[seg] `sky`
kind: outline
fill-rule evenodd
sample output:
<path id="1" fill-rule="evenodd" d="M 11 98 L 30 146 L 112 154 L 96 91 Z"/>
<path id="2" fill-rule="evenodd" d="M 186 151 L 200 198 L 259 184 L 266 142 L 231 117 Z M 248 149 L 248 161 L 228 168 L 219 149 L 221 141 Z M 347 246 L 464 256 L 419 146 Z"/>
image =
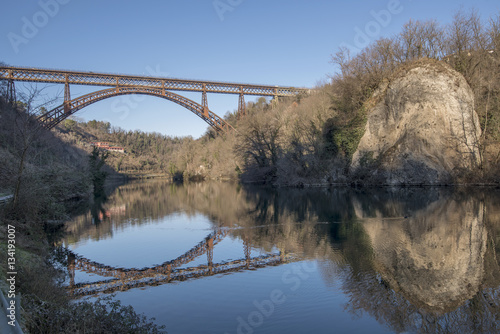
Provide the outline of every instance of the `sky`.
<path id="1" fill-rule="evenodd" d="M 426 1 L 408 0 L 360 1 L 308 0 L 143 0 L 139 1 L 115 0 L 5 0 L 0 8 L 0 61 L 8 65 L 151 76 L 303 87 L 311 88 L 326 81 L 336 70 L 329 60 L 341 45 L 355 52 L 379 38 L 394 36 L 408 20 L 423 20 L 434 19 L 444 25 L 450 22 L 458 9 L 476 9 L 483 19 L 500 14 L 500 0 Z M 123 129 L 156 132 L 171 136 L 190 136 L 197 138 L 206 132 L 208 125 L 200 118 L 173 102 L 149 96 L 127 95 L 100 101 L 77 112 L 75 116 L 83 120 L 103 120 Z M 208 94 L 209 108 L 221 117 L 238 108 L 238 95 Z M 60 84 L 45 87 L 46 96 L 59 97 L 55 105 L 62 103 L 63 88 Z M 70 94 L 72 98 L 103 88 L 72 85 Z M 201 103 L 201 93 L 176 92 L 193 100 Z M 27 84 L 17 83 L 16 90 L 20 92 L 28 88 Z M 245 96 L 246 101 L 254 101 L 257 97 Z"/>

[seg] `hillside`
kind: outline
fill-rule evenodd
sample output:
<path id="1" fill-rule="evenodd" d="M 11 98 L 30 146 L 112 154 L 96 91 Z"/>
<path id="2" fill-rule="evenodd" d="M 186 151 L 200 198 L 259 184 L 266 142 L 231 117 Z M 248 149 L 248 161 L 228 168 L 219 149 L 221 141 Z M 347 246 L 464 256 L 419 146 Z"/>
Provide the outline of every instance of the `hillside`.
<path id="1" fill-rule="evenodd" d="M 329 81 L 317 87 L 311 95 L 276 101 L 262 101 L 248 106 L 248 116 L 240 119 L 233 114 L 230 122 L 237 129 L 233 137 L 214 139 L 233 153 L 229 158 L 243 181 L 285 186 L 344 184 L 450 184 L 479 183 L 498 184 L 500 167 L 500 14 L 483 20 L 474 12 L 458 11 L 450 23 L 443 27 L 435 21 L 409 21 L 397 35 L 377 40 L 354 56 L 344 47 L 331 57 L 338 71 Z M 212 150 L 202 143 L 198 153 L 205 156 Z M 198 159 L 194 166 L 211 166 Z M 419 177 L 412 179 L 422 168 L 426 171 Z M 363 151 L 363 156 L 354 156 L 358 150 Z"/>
<path id="2" fill-rule="evenodd" d="M 171 137 L 156 133 L 147 133 L 139 130 L 129 131 L 114 127 L 110 123 L 94 120 L 86 122 L 71 119 L 67 119 L 56 127 L 55 132 L 59 138 L 87 152 L 91 151 L 95 143 L 106 143 L 115 148 L 123 148 L 123 152 L 119 150 L 101 149 L 109 153 L 106 161 L 107 165 L 118 173 L 134 177 L 149 176 L 160 176 L 193 179 L 202 179 L 206 178 L 219 179 L 236 178 L 235 163 L 231 164 L 229 169 L 222 166 L 233 154 L 232 148 L 225 144 L 220 145 L 224 138 L 216 138 L 216 134 L 209 130 L 202 138 L 195 140 L 191 137 Z"/>
<path id="3" fill-rule="evenodd" d="M 247 103 L 245 117 L 240 117 L 236 111 L 227 115 L 226 119 L 236 130 L 219 137 L 211 129 L 199 139 L 171 137 L 156 133 L 123 130 L 101 121 L 83 122 L 67 118 L 52 134 L 89 154 L 92 142 L 105 142 L 124 149 L 110 152 L 106 161 L 110 171 L 131 175 L 162 175 L 179 179 L 238 179 L 244 182 L 288 186 L 347 184 L 439 184 L 462 183 L 498 183 L 500 168 L 500 16 L 493 16 L 485 22 L 474 12 L 459 11 L 448 25 L 442 26 L 435 21 L 410 21 L 393 37 L 376 40 L 354 56 L 344 47 L 330 57 L 338 72 L 307 95 L 271 100 L 263 98 Z M 421 170 L 424 163 L 426 171 L 418 180 L 410 177 Z M 433 69 L 416 69 L 417 64 L 433 64 Z M 397 99 L 401 94 L 414 105 Z"/>
<path id="4" fill-rule="evenodd" d="M 148 173 L 161 174 L 165 174 L 169 172 L 169 166 L 166 162 L 171 160 L 172 155 L 182 143 L 189 140 L 189 138 L 177 138 L 165 136 L 157 133 L 147 133 L 140 131 L 127 131 L 117 128 L 112 128 L 109 123 L 94 120 L 87 122 L 76 121 L 72 119 L 67 119 L 56 128 L 56 134 L 66 142 L 76 146 L 86 151 L 90 152 L 95 142 L 104 142 L 115 148 L 123 148 L 125 152 L 119 151 L 113 151 L 109 149 L 102 149 L 109 152 L 107 160 L 107 164 L 116 171 L 123 174 L 144 174 Z"/>
<path id="5" fill-rule="evenodd" d="M 77 209 L 84 207 L 86 203 L 91 201 L 98 185 L 95 178 L 103 176 L 101 153 L 93 154 L 69 144 L 60 138 L 60 133 L 41 128 L 36 120 L 38 108 L 27 102 L 7 103 L 4 95 L 0 93 L 0 193 L 12 194 L 13 198 L 0 206 L 0 262 L 12 264 L 9 257 L 14 257 L 16 271 L 14 275 L 16 295 L 22 296 L 22 308 L 16 308 L 22 330 L 27 333 L 84 332 L 108 332 L 110 327 L 119 332 L 133 333 L 138 332 L 158 333 L 161 328 L 148 321 L 146 316 L 136 314 L 132 308 L 107 300 L 100 300 L 93 302 L 73 303 L 63 286 L 64 276 L 60 268 L 53 266 L 54 260 L 53 241 L 61 231 L 62 224 Z M 7 266 L 0 266 L 0 287 L 5 295 L 12 288 L 6 286 Z M 108 168 L 108 174 L 114 174 L 112 170 Z M 11 279 L 13 274 L 9 273 Z"/>
<path id="6" fill-rule="evenodd" d="M 235 112 L 227 117 L 236 130 L 233 134 L 214 138 L 209 136 L 182 146 L 182 150 L 173 159 L 175 167 L 188 175 L 201 175 L 209 178 L 238 175 L 243 182 L 262 183 L 278 186 L 292 186 L 346 184 L 368 185 L 373 184 L 475 184 L 479 183 L 498 184 L 500 169 L 500 15 L 483 20 L 474 12 L 458 11 L 450 23 L 443 27 L 435 21 L 409 21 L 400 32 L 392 37 L 377 40 L 353 56 L 347 48 L 341 48 L 330 59 L 338 70 L 329 81 L 318 86 L 311 95 L 273 101 L 263 99 L 247 105 L 247 116 L 240 118 Z M 418 178 L 413 178 L 422 168 L 426 170 Z M 383 121 L 393 117 L 391 122 Z"/>
<path id="7" fill-rule="evenodd" d="M 10 218 L 25 221 L 30 224 L 51 220 L 61 220 L 67 217 L 69 203 L 88 199 L 92 191 L 92 184 L 89 166 L 89 158 L 86 152 L 68 144 L 58 138 L 56 134 L 39 127 L 28 107 L 22 103 L 17 103 L 17 108 L 12 108 L 0 95 L 0 192 L 8 193 L 14 195 L 13 206 Z"/>

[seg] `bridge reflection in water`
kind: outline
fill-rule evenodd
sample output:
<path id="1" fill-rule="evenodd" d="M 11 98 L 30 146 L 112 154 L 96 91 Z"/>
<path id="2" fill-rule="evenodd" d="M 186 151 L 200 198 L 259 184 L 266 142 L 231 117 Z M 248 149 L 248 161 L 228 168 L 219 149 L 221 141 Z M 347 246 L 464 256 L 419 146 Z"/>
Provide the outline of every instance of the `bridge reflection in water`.
<path id="1" fill-rule="evenodd" d="M 320 328 L 319 332 L 330 332 L 329 319 L 346 323 L 349 329 L 381 333 L 394 332 L 465 332 L 490 333 L 500 331 L 500 192 L 492 189 L 474 192 L 446 189 L 391 189 L 358 191 L 353 189 L 280 189 L 244 188 L 227 184 L 194 184 L 178 187 L 162 182 L 150 182 L 142 184 L 131 183 L 121 187 L 103 204 L 69 224 L 65 244 L 91 259 L 67 252 L 68 267 L 72 277 L 69 288 L 75 297 L 130 290 L 117 298 L 134 298 L 134 307 L 159 319 L 173 332 L 197 332 L 196 326 L 190 327 L 181 319 L 182 311 L 204 318 L 202 326 L 218 322 L 210 332 L 234 332 L 234 328 L 220 324 L 231 323 L 239 316 L 253 313 L 254 299 L 277 288 L 290 294 L 289 302 L 279 307 L 286 320 L 279 322 L 279 315 L 274 315 L 265 321 L 271 325 L 263 331 L 271 332 L 279 323 L 280 332 L 305 332 L 311 328 Z M 204 239 L 179 257 L 156 266 L 148 265 L 165 261 L 157 256 L 164 253 L 163 248 L 156 252 L 152 246 L 142 253 L 147 260 L 138 265 L 106 253 L 101 261 L 120 265 L 109 266 L 92 261 L 89 249 L 103 242 L 105 251 L 110 239 L 116 238 L 121 229 L 145 230 L 153 220 L 155 227 L 164 217 L 180 212 L 188 216 L 202 214 L 212 232 L 198 232 L 196 241 Z M 297 291 L 290 291 L 300 277 L 285 276 L 286 271 L 301 265 L 300 261 L 316 261 L 315 272 L 308 272 Z M 357 319 L 367 317 L 375 321 L 362 330 L 344 316 L 333 312 L 352 314 Z M 174 284 L 158 288 L 152 295 L 129 289 L 193 280 L 196 284 Z M 77 275 L 75 271 L 99 275 L 97 283 Z M 194 302 L 187 296 L 194 291 L 207 291 Z M 162 232 L 159 242 L 176 233 Z M 144 269 L 125 269 L 116 267 L 137 267 L 149 262 Z M 221 274 L 220 279 L 195 280 Z M 213 310 L 215 296 L 223 301 Z M 193 244 L 182 242 L 174 246 L 180 248 Z M 313 320 L 320 319 L 326 323 L 324 327 Z M 149 304 L 162 305 L 159 311 Z M 122 252 L 131 254 L 124 245 Z"/>
<path id="2" fill-rule="evenodd" d="M 154 267 L 138 269 L 117 268 L 98 263 L 78 255 L 66 248 L 66 252 L 70 282 L 68 289 L 74 297 L 88 296 L 103 293 L 113 293 L 117 291 L 124 291 L 135 288 L 165 284 L 177 281 L 182 281 L 220 274 L 226 274 L 246 270 L 278 265 L 294 261 L 298 259 L 282 250 L 277 254 L 268 254 L 255 257 L 251 257 L 251 245 L 247 237 L 243 239 L 243 243 L 245 258 L 221 263 L 213 263 L 214 246 L 224 239 L 229 234 L 229 229 L 219 229 L 207 236 L 204 240 L 184 254 L 175 259 Z M 75 270 L 81 271 L 105 277 L 114 277 L 114 279 L 88 283 L 75 283 Z M 207 264 L 194 267 L 178 268 L 205 254 L 207 258 Z"/>

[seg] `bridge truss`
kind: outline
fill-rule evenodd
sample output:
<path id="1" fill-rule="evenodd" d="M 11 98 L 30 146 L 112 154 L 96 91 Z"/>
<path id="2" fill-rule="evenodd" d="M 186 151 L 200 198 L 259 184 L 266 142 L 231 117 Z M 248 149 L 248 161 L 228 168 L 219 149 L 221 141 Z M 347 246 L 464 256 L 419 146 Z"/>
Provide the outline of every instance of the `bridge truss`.
<path id="1" fill-rule="evenodd" d="M 226 274 L 243 270 L 259 268 L 269 266 L 274 266 L 299 260 L 299 259 L 282 251 L 278 254 L 269 254 L 251 258 L 250 251 L 250 243 L 248 239 L 244 239 L 244 248 L 245 258 L 221 263 L 213 263 L 213 252 L 214 246 L 224 239 L 229 230 L 220 229 L 213 232 L 197 245 L 184 254 L 175 259 L 154 267 L 138 269 L 132 269 L 116 268 L 95 262 L 75 254 L 68 249 L 64 250 L 68 260 L 68 269 L 70 276 L 69 290 L 74 297 L 79 297 L 119 291 L 124 291 L 135 288 L 149 286 L 154 286 L 193 279 L 225 273 Z M 75 269 L 109 278 L 100 281 L 89 283 L 74 283 L 75 273 Z M 195 267 L 179 268 L 203 254 L 207 254 L 207 264 L 200 265 Z"/>
<path id="2" fill-rule="evenodd" d="M 39 120 L 46 128 L 50 129 L 54 127 L 68 116 L 89 105 L 107 98 L 129 94 L 144 94 L 160 97 L 174 102 L 182 106 L 191 111 L 202 119 L 218 132 L 225 132 L 233 127 L 223 119 L 208 109 L 208 108 L 182 96 L 162 89 L 158 89 L 141 87 L 116 87 L 102 90 L 87 94 L 75 99 L 66 101 L 61 105 L 51 110 L 40 117 Z"/>
<path id="3" fill-rule="evenodd" d="M 0 79 L 8 81 L 8 88 L 9 100 L 15 100 L 15 91 L 14 82 L 31 82 L 65 84 L 64 104 L 41 116 L 44 126 L 51 128 L 75 112 L 92 103 L 109 97 L 126 94 L 147 94 L 162 97 L 182 105 L 203 119 L 218 132 L 225 131 L 232 128 L 223 119 L 208 109 L 207 93 L 234 94 L 239 95 L 238 114 L 245 114 L 244 95 L 265 96 L 270 96 L 275 98 L 293 96 L 304 93 L 309 93 L 308 89 L 302 88 L 210 81 L 177 79 L 171 78 L 99 73 L 61 70 L 19 67 L 0 66 Z M 111 88 L 96 92 L 71 100 L 70 95 L 70 85 L 81 85 L 113 87 L 116 91 L 113 95 Z M 201 104 L 185 98 L 169 91 L 177 91 L 202 92 Z"/>

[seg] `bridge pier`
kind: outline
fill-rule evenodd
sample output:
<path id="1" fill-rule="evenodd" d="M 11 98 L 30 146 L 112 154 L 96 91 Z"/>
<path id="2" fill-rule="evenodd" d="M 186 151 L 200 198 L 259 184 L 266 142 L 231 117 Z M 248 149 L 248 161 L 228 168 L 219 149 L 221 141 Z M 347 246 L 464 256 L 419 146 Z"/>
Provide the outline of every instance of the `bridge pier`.
<path id="1" fill-rule="evenodd" d="M 201 105 L 204 107 L 208 108 L 208 102 L 206 88 L 206 84 L 203 84 L 202 97 L 202 101 Z"/>
<path id="2" fill-rule="evenodd" d="M 202 99 L 202 103 L 201 103 L 203 110 L 203 115 L 208 118 L 209 116 L 208 110 L 209 111 L 208 105 L 208 101 L 206 89 L 206 84 L 203 84 Z"/>
<path id="3" fill-rule="evenodd" d="M 207 260 L 208 264 L 209 272 L 212 272 L 213 268 L 213 254 L 214 242 L 214 238 L 212 237 L 208 239 L 207 240 Z"/>
<path id="4" fill-rule="evenodd" d="M 68 76 L 66 73 L 65 83 L 64 96 L 64 113 L 67 114 L 70 112 L 70 103 L 71 99 L 70 94 L 70 90 Z"/>
<path id="5" fill-rule="evenodd" d="M 121 282 L 120 287 L 120 291 L 125 291 L 125 284 L 126 274 L 125 272 L 121 272 L 119 278 Z"/>
<path id="6" fill-rule="evenodd" d="M 70 287 L 73 287 L 75 284 L 75 256 L 71 253 L 69 253 L 67 257 L 67 267 L 70 278 Z"/>
<path id="7" fill-rule="evenodd" d="M 238 118 L 243 117 L 246 115 L 246 106 L 243 92 L 241 92 L 239 96 L 238 111 Z"/>
<path id="8" fill-rule="evenodd" d="M 16 97 L 15 88 L 15 84 L 13 79 L 9 79 L 7 83 L 7 95 L 8 103 L 12 104 L 13 106 L 16 102 Z"/>
<path id="9" fill-rule="evenodd" d="M 246 235 L 243 239 L 244 253 L 245 255 L 246 265 L 247 269 L 250 265 L 251 259 L 251 242 L 250 244 L 249 239 Z"/>
<path id="10" fill-rule="evenodd" d="M 173 265 L 169 264 L 167 266 L 167 273 L 168 281 L 172 280 L 171 279 L 172 266 Z"/>

